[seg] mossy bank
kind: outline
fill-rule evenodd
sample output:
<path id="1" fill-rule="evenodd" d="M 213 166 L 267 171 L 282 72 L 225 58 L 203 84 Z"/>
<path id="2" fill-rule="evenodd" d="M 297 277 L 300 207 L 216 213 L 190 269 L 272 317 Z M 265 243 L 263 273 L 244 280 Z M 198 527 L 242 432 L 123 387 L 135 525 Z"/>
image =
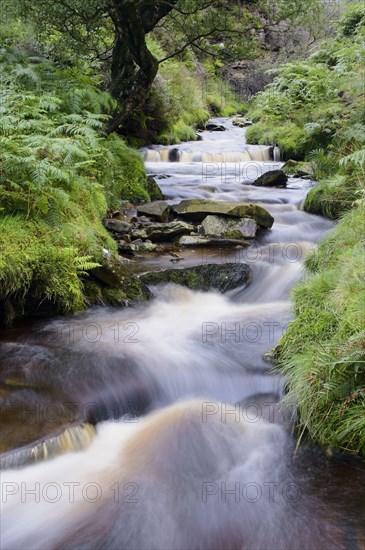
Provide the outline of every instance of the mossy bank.
<path id="1" fill-rule="evenodd" d="M 96 81 L 90 77 L 81 76 L 71 68 L 62 70 L 46 59 L 33 52 L 8 46 L 0 49 L 0 58 L 3 83 L 1 94 L 0 160 L 1 166 L 0 199 L 0 298 L 3 323 L 8 323 L 25 314 L 65 313 L 81 309 L 94 303 L 123 303 L 141 293 L 135 287 L 130 294 L 129 277 L 125 274 L 126 285 L 108 289 L 108 285 L 104 285 L 96 292 L 97 280 L 88 274 L 100 266 L 106 266 L 117 250 L 115 243 L 103 226 L 102 220 L 109 208 L 119 208 L 121 199 L 138 200 L 149 199 L 148 186 L 142 160 L 139 154 L 126 146 L 122 139 L 115 135 L 103 139 L 101 131 L 113 102 L 108 94 L 98 90 Z"/>
<path id="2" fill-rule="evenodd" d="M 309 212 L 325 215 L 338 220 L 337 228 L 319 244 L 318 250 L 306 259 L 306 279 L 293 293 L 295 319 L 276 349 L 277 365 L 285 373 L 290 400 L 295 400 L 298 405 L 297 425 L 302 435 L 308 434 L 318 443 L 365 456 L 365 334 L 364 330 L 365 306 L 364 274 L 365 210 L 365 137 L 363 88 L 364 70 L 361 60 L 364 35 L 365 9 L 356 6 L 349 10 L 340 23 L 337 38 L 327 42 L 305 62 L 291 63 L 281 68 L 275 82 L 254 100 L 249 113 L 257 123 L 247 131 L 249 141 L 279 145 L 285 158 L 304 160 L 312 178 L 320 182 L 307 196 L 304 207 Z"/>

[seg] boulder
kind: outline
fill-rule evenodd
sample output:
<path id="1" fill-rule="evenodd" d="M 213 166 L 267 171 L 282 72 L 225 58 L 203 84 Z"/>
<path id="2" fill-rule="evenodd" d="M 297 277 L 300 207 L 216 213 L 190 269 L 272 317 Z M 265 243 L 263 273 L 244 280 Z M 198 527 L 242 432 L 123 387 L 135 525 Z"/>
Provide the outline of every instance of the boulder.
<path id="1" fill-rule="evenodd" d="M 216 215 L 229 216 L 239 218 L 247 218 L 254 219 L 259 226 L 265 229 L 270 228 L 273 224 L 274 220 L 270 213 L 262 207 L 256 204 L 229 202 L 221 202 L 204 199 L 184 199 L 179 204 L 173 205 L 172 209 L 177 214 L 189 220 L 194 221 L 201 222 L 210 214 Z"/>
<path id="2" fill-rule="evenodd" d="M 243 117 L 241 117 L 233 119 L 232 124 L 235 126 L 242 128 L 247 127 L 253 125 L 253 122 Z"/>
<path id="3" fill-rule="evenodd" d="M 153 243 L 149 240 L 136 239 L 129 243 L 121 242 L 118 244 L 118 248 L 119 252 L 129 256 L 133 256 L 135 254 L 141 253 L 152 252 L 157 249 L 157 245 Z M 127 262 L 131 262 L 128 259 Z"/>
<path id="4" fill-rule="evenodd" d="M 146 191 L 147 191 L 151 201 L 159 200 L 163 200 L 164 198 L 163 194 L 160 188 L 153 177 L 152 176 L 148 176 L 146 182 L 146 187 L 145 185 Z"/>
<path id="5" fill-rule="evenodd" d="M 143 230 L 147 236 L 152 242 L 168 242 L 180 236 L 184 235 L 188 235 L 194 230 L 193 226 L 182 221 L 178 220 L 173 222 L 163 223 L 152 223 L 144 226 Z"/>
<path id="6" fill-rule="evenodd" d="M 123 234 L 127 232 L 131 229 L 131 224 L 125 221 L 120 220 L 116 219 L 107 219 L 103 221 L 105 226 L 109 231 L 120 233 Z"/>
<path id="7" fill-rule="evenodd" d="M 229 237 L 225 238 L 213 237 L 194 235 L 188 236 L 184 236 L 180 238 L 179 243 L 180 246 L 193 247 L 223 247 L 242 246 L 246 246 L 251 243 L 242 239 L 232 238 Z"/>
<path id="8" fill-rule="evenodd" d="M 126 242 L 131 242 L 134 240 L 138 239 L 147 240 L 148 238 L 148 236 L 144 228 L 142 227 L 141 227 L 131 231 L 130 236 L 130 240 Z"/>
<path id="9" fill-rule="evenodd" d="M 120 261 L 109 253 L 104 256 L 103 264 L 99 267 L 90 270 L 91 275 L 100 283 L 106 287 L 116 289 L 120 292 L 121 299 L 126 301 L 137 300 L 145 300 L 150 298 L 150 293 L 147 287 L 135 276 L 129 272 L 125 266 L 122 266 Z"/>
<path id="10" fill-rule="evenodd" d="M 168 221 L 171 208 L 167 202 L 163 201 L 155 201 L 143 205 L 137 206 L 137 210 L 139 214 L 145 215 L 157 221 L 164 222 Z"/>
<path id="11" fill-rule="evenodd" d="M 180 150 L 177 148 L 173 148 L 169 150 L 169 161 L 172 162 L 179 162 L 180 158 Z"/>
<path id="12" fill-rule="evenodd" d="M 207 122 L 205 126 L 205 130 L 208 131 L 226 131 L 226 127 L 222 125 L 211 122 Z"/>
<path id="13" fill-rule="evenodd" d="M 248 218 L 238 219 L 234 217 L 209 215 L 202 221 L 202 225 L 205 235 L 221 237 L 236 238 L 254 238 L 258 229 L 255 220 Z"/>
<path id="14" fill-rule="evenodd" d="M 272 170 L 274 171 L 269 171 L 265 173 L 255 180 L 253 183 L 254 186 L 265 187 L 286 187 L 287 181 L 288 181 L 288 177 L 283 170 Z"/>
<path id="15" fill-rule="evenodd" d="M 192 290 L 207 291 L 214 289 L 224 292 L 234 289 L 238 287 L 247 285 L 251 277 L 251 271 L 248 265 L 241 263 L 229 263 L 225 264 L 209 264 L 179 269 L 173 269 L 151 272 L 140 276 L 140 280 L 147 285 L 156 285 L 172 283 L 185 286 Z"/>

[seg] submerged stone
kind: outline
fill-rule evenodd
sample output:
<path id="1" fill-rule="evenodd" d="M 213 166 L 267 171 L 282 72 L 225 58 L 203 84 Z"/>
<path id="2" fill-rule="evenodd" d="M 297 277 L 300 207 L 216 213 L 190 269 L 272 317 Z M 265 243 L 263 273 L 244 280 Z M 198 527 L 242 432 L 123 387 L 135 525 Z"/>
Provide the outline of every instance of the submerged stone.
<path id="1" fill-rule="evenodd" d="M 224 237 L 214 237 L 195 235 L 184 236 L 180 238 L 179 243 L 180 246 L 193 247 L 227 247 L 244 246 L 248 246 L 250 242 L 241 238 L 237 239 L 235 233 L 231 234 L 228 231 L 228 235 Z M 233 234 L 234 236 L 232 239 Z"/>
<path id="2" fill-rule="evenodd" d="M 122 266 L 120 261 L 111 255 L 105 256 L 104 265 L 90 270 L 91 275 L 104 287 L 103 296 L 108 302 L 109 295 L 112 303 L 123 303 L 138 300 L 145 300 L 150 298 L 150 293 L 148 289 L 136 276 L 129 272 L 126 266 Z"/>
<path id="3" fill-rule="evenodd" d="M 205 126 L 205 130 L 210 131 L 225 131 L 227 130 L 225 126 L 211 122 L 207 122 Z"/>
<path id="4" fill-rule="evenodd" d="M 158 285 L 172 283 L 187 287 L 192 290 L 204 291 L 208 291 L 212 289 L 218 290 L 223 293 L 241 286 L 247 285 L 251 277 L 251 270 L 247 264 L 239 263 L 228 263 L 226 264 L 209 264 L 179 269 L 173 269 L 151 272 L 145 274 L 140 276 L 141 281 L 145 284 L 150 285 Z"/>
<path id="5" fill-rule="evenodd" d="M 286 187 L 287 181 L 288 181 L 288 177 L 283 170 L 272 170 L 274 171 L 269 171 L 265 173 L 255 180 L 252 185 L 262 187 Z"/>

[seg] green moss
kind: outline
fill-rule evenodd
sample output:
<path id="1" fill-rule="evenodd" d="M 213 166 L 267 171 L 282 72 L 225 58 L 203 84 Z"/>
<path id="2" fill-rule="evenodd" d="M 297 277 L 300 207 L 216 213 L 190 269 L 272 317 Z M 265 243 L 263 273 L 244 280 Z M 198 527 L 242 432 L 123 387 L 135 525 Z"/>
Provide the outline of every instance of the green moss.
<path id="1" fill-rule="evenodd" d="M 276 349 L 278 366 L 287 379 L 288 399 L 298 404 L 297 425 L 302 435 L 308 434 L 314 441 L 365 456 L 365 335 L 363 321 L 365 317 L 365 292 L 363 282 L 365 258 L 365 201 L 364 180 L 365 158 L 364 146 L 363 69 L 360 62 L 363 39 L 363 18 L 356 15 L 346 20 L 344 29 L 337 40 L 329 41 L 307 61 L 292 63 L 282 68 L 273 84 L 254 100 L 249 114 L 257 123 L 246 131 L 250 142 L 276 144 L 281 147 L 285 158 L 306 159 L 309 164 L 311 177 L 321 180 L 308 194 L 303 208 L 307 211 L 340 220 L 335 230 L 322 241 L 317 250 L 306 259 L 307 279 L 293 291 L 294 311 L 295 317 Z M 294 167 L 300 170 L 300 164 Z"/>
<path id="2" fill-rule="evenodd" d="M 291 159 L 296 160 L 300 160 L 304 159 L 308 146 L 302 129 L 295 124 L 290 122 L 277 124 L 270 123 L 270 127 L 266 122 L 259 122 L 248 128 L 246 134 L 247 142 L 251 144 L 266 144 L 280 147 L 282 159 L 285 160 Z"/>
<path id="3" fill-rule="evenodd" d="M 159 135 L 157 139 L 158 143 L 165 145 L 177 144 L 186 141 L 196 141 L 196 130 L 181 120 L 179 120 L 168 129 Z M 206 117 L 209 118 L 209 115 Z"/>
<path id="4" fill-rule="evenodd" d="M 365 313 L 365 290 L 363 284 L 364 263 L 365 213 L 363 206 L 358 206 L 342 218 L 335 231 L 323 240 L 317 252 L 309 256 L 306 262 L 307 267 L 312 273 L 307 281 L 293 291 L 295 319 L 278 345 L 278 364 L 286 377 L 289 389 L 289 399 L 295 399 L 299 405 L 298 427 L 302 430 L 307 430 L 314 439 L 324 445 L 330 445 L 365 456 L 365 334 L 363 324 Z"/>
<path id="5" fill-rule="evenodd" d="M 108 208 L 118 208 L 122 199 L 149 200 L 146 177 L 141 156 L 130 148 L 115 134 L 103 139 L 99 132 L 107 117 L 101 113 L 113 105 L 111 98 L 93 86 L 85 76 L 79 78 L 71 71 L 60 71 L 49 61 L 40 59 L 34 64 L 28 52 L 4 47 L 0 52 L 0 60 L 4 83 L 1 93 L 2 117 L 0 132 L 2 146 L 0 152 L 1 175 L 0 188 L 0 302 L 6 305 L 7 317 L 38 313 L 42 310 L 64 313 L 84 308 L 90 302 L 84 284 L 86 272 L 104 261 L 103 247 L 116 254 L 116 245 L 101 222 Z"/>

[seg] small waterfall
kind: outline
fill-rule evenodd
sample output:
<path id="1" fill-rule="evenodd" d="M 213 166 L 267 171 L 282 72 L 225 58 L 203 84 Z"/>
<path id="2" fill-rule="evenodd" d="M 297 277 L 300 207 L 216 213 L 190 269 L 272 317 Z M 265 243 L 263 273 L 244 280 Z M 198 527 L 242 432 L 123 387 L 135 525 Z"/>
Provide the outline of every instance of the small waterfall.
<path id="1" fill-rule="evenodd" d="M 278 147 L 273 147 L 273 158 L 274 162 L 280 162 L 281 160 L 281 155 L 280 148 Z"/>
<path id="2" fill-rule="evenodd" d="M 26 465 L 46 460 L 53 457 L 70 452 L 86 449 L 91 443 L 96 433 L 95 427 L 87 422 L 79 425 L 70 427 L 59 434 L 49 438 L 13 451 L 6 452 L 0 455 L 0 470 L 21 468 Z"/>
<path id="3" fill-rule="evenodd" d="M 256 161 L 263 162 L 269 162 L 271 159 L 272 148 L 267 146 L 252 146 L 242 151 L 227 151 L 210 153 L 203 151 L 188 151 L 176 148 L 163 148 L 158 150 L 152 149 L 145 150 L 144 157 L 146 162 L 180 162 L 184 163 L 205 162 L 230 163 L 235 163 Z M 274 153 L 274 157 L 280 155 L 280 153 Z"/>

